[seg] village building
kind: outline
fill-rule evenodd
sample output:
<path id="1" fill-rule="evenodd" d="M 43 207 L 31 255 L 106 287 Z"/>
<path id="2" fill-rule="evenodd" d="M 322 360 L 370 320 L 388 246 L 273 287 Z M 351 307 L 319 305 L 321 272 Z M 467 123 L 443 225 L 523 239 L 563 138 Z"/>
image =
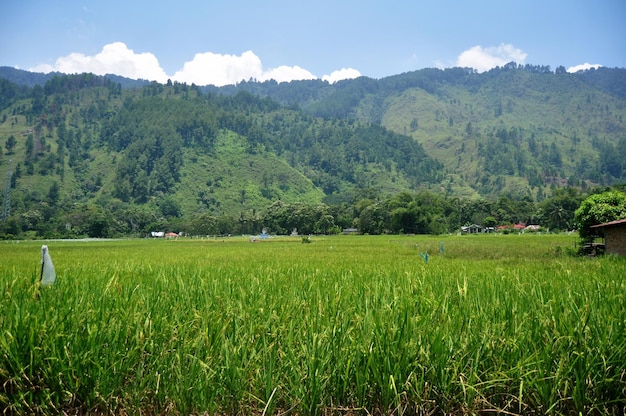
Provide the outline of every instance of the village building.
<path id="1" fill-rule="evenodd" d="M 461 232 L 465 234 L 473 234 L 478 233 L 482 231 L 482 226 L 481 226 L 477 224 L 471 224 L 473 225 L 466 226 L 462 226 L 461 228 Z"/>
<path id="2" fill-rule="evenodd" d="M 518 223 L 516 224 L 509 224 L 501 225 L 497 227 L 497 232 L 502 233 L 518 232 L 523 232 L 527 229 L 526 224 L 522 223 Z"/>
<path id="3" fill-rule="evenodd" d="M 618 220 L 596 225 L 590 228 L 603 232 L 605 244 L 605 253 L 617 255 L 626 256 L 626 218 Z"/>

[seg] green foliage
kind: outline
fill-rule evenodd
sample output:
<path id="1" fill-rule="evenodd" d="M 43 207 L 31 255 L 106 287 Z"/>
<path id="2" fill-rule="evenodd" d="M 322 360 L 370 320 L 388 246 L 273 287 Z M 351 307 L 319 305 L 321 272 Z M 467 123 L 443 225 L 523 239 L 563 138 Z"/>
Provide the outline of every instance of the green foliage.
<path id="1" fill-rule="evenodd" d="M 293 222 L 309 232 L 327 233 L 361 224 L 367 233 L 439 233 L 452 231 L 492 216 L 498 223 L 539 222 L 554 231 L 573 227 L 573 211 L 586 191 L 597 185 L 610 185 L 625 178 L 626 143 L 622 87 L 626 82 L 625 71 L 617 69 L 570 74 L 544 67 L 509 65 L 481 74 L 462 68 L 422 70 L 377 80 L 362 77 L 333 84 L 317 81 L 246 83 L 220 88 L 190 86 L 179 83 L 129 83 L 125 79 L 84 74 L 41 77 L 28 89 L 2 80 L 0 139 L 16 167 L 10 183 L 12 223 L 24 232 L 69 234 L 64 217 L 79 207 L 94 205 L 108 218 L 99 234 L 116 235 L 150 232 L 144 220 L 140 226 L 125 219 L 127 207 L 145 206 L 154 226 L 193 230 L 193 219 L 204 213 L 219 220 L 210 230 L 257 233 L 265 218 L 283 232 L 290 233 Z M 265 214 L 276 201 L 306 207 L 289 222 Z M 0 70 L 19 82 L 30 83 L 21 71 Z M 579 195 L 559 195 L 559 187 L 582 190 Z M 322 203 L 328 208 L 325 213 L 305 214 Z M 401 192 L 411 196 L 408 200 L 389 201 Z M 81 235 L 97 228 L 78 226 L 75 231 Z M 6 168 L 7 157 L 0 154 L 0 168 Z M 375 191 L 364 199 L 359 195 L 367 189 Z M 360 204 L 366 199 L 379 204 Z"/>
<path id="2" fill-rule="evenodd" d="M 498 225 L 498 223 L 496 219 L 492 216 L 487 216 L 483 221 L 483 223 L 485 227 L 494 227 Z"/>
<path id="3" fill-rule="evenodd" d="M 580 205 L 583 198 L 580 193 L 574 188 L 564 188 L 560 189 L 556 189 L 552 197 L 541 202 L 539 209 L 541 213 L 541 222 L 546 228 L 556 230 L 569 230 L 573 229 L 575 225 L 574 218 L 574 214 Z"/>
<path id="4" fill-rule="evenodd" d="M 12 135 L 8 137 L 5 143 L 5 147 L 7 151 L 7 154 L 11 155 L 12 154 L 16 144 L 16 140 L 14 136 Z"/>
<path id="5" fill-rule="evenodd" d="M 621 162 L 626 156 L 621 150 L 610 151 L 625 134 L 623 103 L 626 89 L 626 70 L 603 68 L 571 74 L 560 68 L 554 73 L 545 65 L 517 65 L 512 63 L 481 74 L 464 68 L 425 69 L 376 80 L 365 78 L 328 85 L 315 81 L 288 84 L 264 83 L 249 83 L 210 90 L 230 94 L 243 90 L 270 97 L 286 104 L 297 102 L 308 113 L 328 117 L 341 117 L 379 124 L 399 133 L 410 134 L 423 145 L 428 154 L 444 164 L 447 170 L 456 172 L 456 191 L 473 189 L 483 196 L 493 197 L 503 194 L 516 197 L 540 196 L 544 188 L 568 182 L 570 186 L 609 185 L 622 180 L 625 170 Z M 506 178 L 519 178 L 515 182 Z"/>
<path id="6" fill-rule="evenodd" d="M 580 237 L 584 239 L 589 239 L 594 233 L 591 226 L 620 219 L 626 218 L 626 193 L 618 191 L 610 191 L 592 195 L 586 198 L 575 212 L 574 220 L 578 227 Z"/>
<path id="7" fill-rule="evenodd" d="M 611 153 L 610 146 L 591 145 L 593 140 L 615 146 L 625 132 L 623 96 L 611 92 L 609 88 L 620 91 L 626 88 L 626 71 L 621 69 L 575 74 L 549 72 L 549 67 L 512 64 L 479 75 L 470 70 L 456 68 L 443 70 L 427 69 L 390 77 L 377 81 L 365 78 L 329 87 L 325 94 L 303 108 L 310 113 L 327 117 L 344 117 L 380 124 L 399 133 L 410 134 L 423 145 L 429 154 L 445 164 L 446 168 L 459 173 L 465 182 L 458 185 L 473 188 L 484 196 L 519 193 L 510 181 L 498 177 L 521 177 L 524 188 L 518 196 L 533 195 L 542 187 L 568 180 L 577 186 L 587 182 L 610 184 L 622 179 L 621 151 Z M 262 90 L 262 85 L 255 90 L 273 97 L 273 90 Z"/>
<path id="8" fill-rule="evenodd" d="M 253 245 L 247 238 L 57 242 L 48 244 L 58 277 L 53 287 L 36 289 L 40 243 L 2 244 L 0 282 L 2 333 L 0 340 L 0 403 L 8 414 L 93 413 L 122 414 L 329 414 L 337 412 L 391 414 L 399 409 L 408 414 L 468 414 L 491 413 L 536 414 L 622 414 L 626 395 L 623 364 L 626 350 L 624 280 L 626 265 L 620 258 L 587 259 L 565 256 L 559 248 L 574 246 L 575 236 L 445 236 L 445 255 L 438 254 L 441 238 L 349 236 L 314 237 L 314 244 L 301 244 L 298 237 L 273 238 Z M 431 253 L 426 265 L 418 254 Z"/>
<path id="9" fill-rule="evenodd" d="M 112 237 L 116 235 L 114 227 L 114 221 L 110 213 L 100 206 L 92 204 L 86 204 L 88 205 L 75 207 L 75 209 L 62 217 L 66 231 L 71 232 L 70 236 L 80 237 L 85 236 L 97 238 L 101 238 Z"/>
<path id="10" fill-rule="evenodd" d="M 393 233 L 424 234 L 440 234 L 452 229 L 457 225 L 446 224 L 447 217 L 450 213 L 450 201 L 435 194 L 427 191 L 422 191 L 414 195 L 404 192 L 387 199 L 386 207 L 389 213 L 389 218 L 390 222 L 388 230 Z"/>
<path id="11" fill-rule="evenodd" d="M 267 227 L 269 232 L 282 235 L 290 234 L 294 229 L 300 234 L 325 234 L 335 227 L 335 220 L 333 216 L 329 214 L 329 207 L 324 204 L 314 206 L 301 203 L 288 204 L 278 201 L 267 209 L 263 218 L 263 224 Z"/>
<path id="12" fill-rule="evenodd" d="M 365 234 L 376 235 L 384 233 L 388 228 L 389 217 L 390 213 L 384 209 L 385 208 L 378 203 L 372 203 L 364 208 L 361 212 L 358 218 L 358 227 L 361 232 Z"/>

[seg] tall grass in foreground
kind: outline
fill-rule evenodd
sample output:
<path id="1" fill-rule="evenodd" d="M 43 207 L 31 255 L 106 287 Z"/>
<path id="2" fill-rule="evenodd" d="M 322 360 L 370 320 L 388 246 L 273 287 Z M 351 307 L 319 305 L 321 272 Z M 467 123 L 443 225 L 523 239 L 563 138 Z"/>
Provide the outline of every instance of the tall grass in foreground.
<path id="1" fill-rule="evenodd" d="M 48 243 L 57 271 L 57 283 L 35 295 L 33 283 L 37 275 L 40 247 L 35 243 L 5 244 L 0 245 L 0 406 L 10 413 L 105 412 L 109 413 L 312 414 L 373 413 L 468 413 L 491 410 L 513 413 L 596 414 L 624 414 L 626 403 L 626 260 L 615 258 L 575 258 L 559 255 L 574 239 L 562 236 L 445 237 L 445 253 L 439 255 L 439 239 L 427 237 L 348 237 L 313 238 L 313 245 L 286 238 L 254 243 L 238 240 L 125 241 Z M 418 254 L 427 251 L 432 255 L 426 264 Z"/>

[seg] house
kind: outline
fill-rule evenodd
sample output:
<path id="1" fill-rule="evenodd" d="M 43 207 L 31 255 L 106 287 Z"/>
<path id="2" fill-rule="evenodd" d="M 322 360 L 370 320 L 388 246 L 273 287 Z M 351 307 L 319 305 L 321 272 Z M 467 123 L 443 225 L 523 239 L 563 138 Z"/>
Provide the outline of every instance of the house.
<path id="1" fill-rule="evenodd" d="M 481 226 L 476 224 L 471 224 L 473 225 L 466 226 L 462 226 L 461 228 L 461 232 L 464 233 L 471 234 L 478 233 L 482 231 L 482 227 Z"/>
<path id="2" fill-rule="evenodd" d="M 515 224 L 507 224 L 498 226 L 497 229 L 498 232 L 522 232 L 526 229 L 526 224 L 522 223 L 517 223 Z"/>
<path id="3" fill-rule="evenodd" d="M 602 231 L 604 235 L 605 245 L 605 253 L 626 256 L 626 218 L 597 225 L 591 227 L 591 229 Z"/>

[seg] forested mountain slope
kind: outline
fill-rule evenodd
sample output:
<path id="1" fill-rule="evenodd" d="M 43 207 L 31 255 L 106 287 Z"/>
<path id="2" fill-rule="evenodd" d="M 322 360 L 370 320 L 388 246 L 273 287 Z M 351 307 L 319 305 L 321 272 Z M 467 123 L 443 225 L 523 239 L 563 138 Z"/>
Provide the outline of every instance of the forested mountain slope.
<path id="1" fill-rule="evenodd" d="M 565 199 L 568 214 L 582 190 L 624 182 L 626 175 L 626 69 L 601 69 L 569 75 L 562 67 L 553 72 L 547 67 L 509 65 L 481 74 L 465 69 L 427 69 L 376 80 L 364 77 L 330 84 L 322 81 L 248 82 L 226 87 L 196 86 L 169 82 L 165 85 L 90 74 L 44 76 L 0 67 L 0 171 L 9 181 L 2 200 L 8 216 L 20 214 L 15 227 L 26 230 L 76 228 L 90 235 L 102 235 L 103 224 L 117 233 L 139 232 L 169 224 L 210 221 L 223 217 L 239 221 L 239 231 L 256 230 L 262 222 L 260 212 L 269 209 L 279 216 L 284 214 L 285 204 L 327 204 L 314 215 L 327 217 L 329 205 L 349 211 L 333 213 L 336 225 L 349 226 L 365 213 L 374 232 L 403 229 L 418 232 L 441 231 L 491 216 L 497 221 L 514 221 L 537 216 L 532 205 L 550 197 Z M 555 205 L 553 223 L 565 228 L 570 222 Z M 381 198 L 403 194 L 382 210 Z M 412 195 L 428 189 L 444 199 L 433 202 L 433 195 Z M 213 224 L 202 229 L 233 229 Z M 393 213 L 405 215 L 393 225 Z M 438 211 L 425 216 L 426 205 Z M 554 192 L 566 185 L 573 191 Z M 498 201 L 499 208 L 482 201 Z M 513 207 L 512 200 L 520 201 L 519 209 Z"/>
<path id="2" fill-rule="evenodd" d="M 398 134 L 374 124 L 363 124 L 349 120 L 323 119 L 284 107 L 269 99 L 261 99 L 242 91 L 233 96 L 204 95 L 197 87 L 174 83 L 167 85 L 152 83 L 140 89 L 122 89 L 120 84 L 105 78 L 85 74 L 55 77 L 26 91 L 4 80 L 6 91 L 13 91 L 4 102 L 0 122 L 0 141 L 5 149 L 0 164 L 2 171 L 12 170 L 11 209 L 23 212 L 43 203 L 49 208 L 48 216 L 53 217 L 63 211 L 68 224 L 80 222 L 86 204 L 93 204 L 93 208 L 118 206 L 124 209 L 149 204 L 156 205 L 164 215 L 189 218 L 197 213 L 237 216 L 263 209 L 275 202 L 338 203 L 350 200 L 359 189 L 374 188 L 388 194 L 432 185 L 440 181 L 442 165 L 426 155 L 422 147 L 408 136 Z"/>
<path id="3" fill-rule="evenodd" d="M 364 77 L 329 85 L 316 80 L 288 84 L 264 83 L 246 83 L 214 90 L 230 93 L 243 89 L 289 104 L 297 104 L 310 114 L 325 117 L 345 118 L 380 124 L 394 131 L 411 136 L 423 145 L 429 155 L 446 165 L 447 175 L 441 185 L 453 194 L 493 196 L 503 194 L 519 197 L 543 198 L 556 186 L 570 185 L 584 188 L 598 184 L 610 184 L 626 180 L 626 70 L 603 68 L 570 74 L 562 66 L 552 73 L 549 67 L 527 65 L 522 67 L 513 63 L 479 74 L 465 68 L 426 69 L 377 80 Z"/>

